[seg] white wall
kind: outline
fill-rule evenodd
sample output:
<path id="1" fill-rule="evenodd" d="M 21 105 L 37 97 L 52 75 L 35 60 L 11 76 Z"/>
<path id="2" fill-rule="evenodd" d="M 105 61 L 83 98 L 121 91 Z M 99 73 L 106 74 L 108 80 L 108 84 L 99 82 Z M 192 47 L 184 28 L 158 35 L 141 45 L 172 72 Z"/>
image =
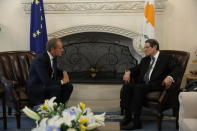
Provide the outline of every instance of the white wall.
<path id="1" fill-rule="evenodd" d="M 190 62 L 189 60 L 188 70 L 193 69 L 197 69 L 197 64 L 192 64 L 191 60 L 197 59 L 197 57 L 194 52 L 197 51 L 197 0 L 168 0 L 166 4 L 167 6 L 166 10 L 164 14 L 164 30 L 162 38 L 163 40 L 163 47 L 166 49 L 174 49 L 188 51 L 191 53 Z"/>
<path id="2" fill-rule="evenodd" d="M 166 3 L 166 7 L 165 12 L 161 13 L 157 13 L 156 30 L 156 38 L 160 41 L 161 49 L 174 49 L 188 51 L 191 53 L 191 60 L 194 59 L 194 51 L 197 50 L 197 41 L 196 37 L 197 25 L 197 0 L 168 0 Z M 24 0 L 0 0 L 0 25 L 1 29 L 0 34 L 0 44 L 1 46 L 0 51 L 17 50 L 29 50 L 29 25 L 30 15 L 25 13 L 20 2 L 24 2 Z M 142 13 L 124 13 L 120 14 L 104 14 L 106 15 L 98 14 L 73 14 L 75 15 L 67 14 L 46 14 L 47 29 L 48 33 L 52 33 L 69 27 L 83 25 L 88 24 L 109 25 L 130 30 L 131 31 L 138 32 L 142 30 Z M 190 68 L 195 68 L 196 65 L 190 62 L 189 65 Z"/>
<path id="3" fill-rule="evenodd" d="M 57 31 L 71 27 L 82 25 L 108 25 L 125 29 L 135 32 L 142 33 L 143 13 L 107 13 L 109 14 L 103 13 L 105 14 L 47 14 L 45 15 L 48 34 L 53 33 Z M 17 50 L 29 50 L 29 32 L 30 18 L 30 14 L 26 14 L 22 7 L 21 3 L 25 1 L 25 2 L 32 1 L 30 0 L 0 0 L 0 12 L 6 12 L 4 13 L 0 13 L 0 25 L 2 29 L 0 32 L 0 42 L 3 46 L 0 50 L 0 51 Z M 161 32 L 159 29 L 157 32 L 157 36 L 159 37 L 161 36 Z M 45 1 L 46 2 L 52 2 L 51 0 Z"/>
<path id="4" fill-rule="evenodd" d="M 25 14 L 25 13 L 22 8 L 21 1 L 19 0 L 0 0 L 0 25 L 1 29 L 0 34 L 0 47 L 1 45 L 0 51 L 19 50 L 25 50 L 29 49 L 28 38 L 29 40 L 29 16 Z"/>

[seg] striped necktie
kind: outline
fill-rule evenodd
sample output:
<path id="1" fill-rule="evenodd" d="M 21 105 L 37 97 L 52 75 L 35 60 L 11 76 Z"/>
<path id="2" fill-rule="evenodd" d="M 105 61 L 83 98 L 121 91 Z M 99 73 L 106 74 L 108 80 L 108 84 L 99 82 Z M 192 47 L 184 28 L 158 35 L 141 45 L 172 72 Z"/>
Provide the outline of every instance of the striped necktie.
<path id="1" fill-rule="evenodd" d="M 153 67 L 153 65 L 155 61 L 155 57 L 151 57 L 151 61 L 148 69 L 144 76 L 144 79 L 145 83 L 148 83 L 150 79 L 149 75 L 151 70 Z"/>

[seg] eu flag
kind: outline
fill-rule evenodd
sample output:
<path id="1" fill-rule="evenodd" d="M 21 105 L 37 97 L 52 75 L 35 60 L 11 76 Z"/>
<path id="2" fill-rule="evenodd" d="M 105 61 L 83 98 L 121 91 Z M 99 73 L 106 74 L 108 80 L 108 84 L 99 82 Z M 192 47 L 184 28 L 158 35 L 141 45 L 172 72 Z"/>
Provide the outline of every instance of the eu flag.
<path id="1" fill-rule="evenodd" d="M 45 17 L 43 5 L 43 0 L 33 0 L 31 6 L 31 15 L 30 32 L 30 50 L 35 52 L 37 53 L 41 53 L 45 51 L 45 47 L 47 40 L 47 32 L 46 28 Z"/>

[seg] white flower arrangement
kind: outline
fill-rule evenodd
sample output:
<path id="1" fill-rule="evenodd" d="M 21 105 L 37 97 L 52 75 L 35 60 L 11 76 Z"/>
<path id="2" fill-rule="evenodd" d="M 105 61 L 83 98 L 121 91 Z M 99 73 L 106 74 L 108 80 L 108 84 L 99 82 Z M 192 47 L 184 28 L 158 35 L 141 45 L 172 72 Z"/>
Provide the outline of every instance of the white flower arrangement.
<path id="1" fill-rule="evenodd" d="M 35 112 L 30 109 L 27 107 L 24 108 L 23 111 L 27 116 L 36 121 L 37 125 L 37 127 L 31 130 L 34 131 L 90 131 L 102 126 L 105 126 L 105 113 L 98 115 L 94 115 L 90 108 L 86 108 L 84 103 L 81 103 L 77 106 L 70 107 L 68 108 L 65 104 L 53 102 L 56 98 L 54 97 L 49 100 L 45 100 L 44 104 L 39 107 Z"/>

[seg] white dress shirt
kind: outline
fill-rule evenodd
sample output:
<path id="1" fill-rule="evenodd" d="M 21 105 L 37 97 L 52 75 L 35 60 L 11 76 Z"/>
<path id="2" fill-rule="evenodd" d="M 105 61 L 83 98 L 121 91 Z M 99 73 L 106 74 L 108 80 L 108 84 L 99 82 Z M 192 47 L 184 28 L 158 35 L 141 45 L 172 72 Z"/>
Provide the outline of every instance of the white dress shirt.
<path id="1" fill-rule="evenodd" d="M 48 54 L 50 59 L 51 67 L 53 70 L 53 59 L 54 57 L 50 54 L 51 53 L 47 51 Z"/>

